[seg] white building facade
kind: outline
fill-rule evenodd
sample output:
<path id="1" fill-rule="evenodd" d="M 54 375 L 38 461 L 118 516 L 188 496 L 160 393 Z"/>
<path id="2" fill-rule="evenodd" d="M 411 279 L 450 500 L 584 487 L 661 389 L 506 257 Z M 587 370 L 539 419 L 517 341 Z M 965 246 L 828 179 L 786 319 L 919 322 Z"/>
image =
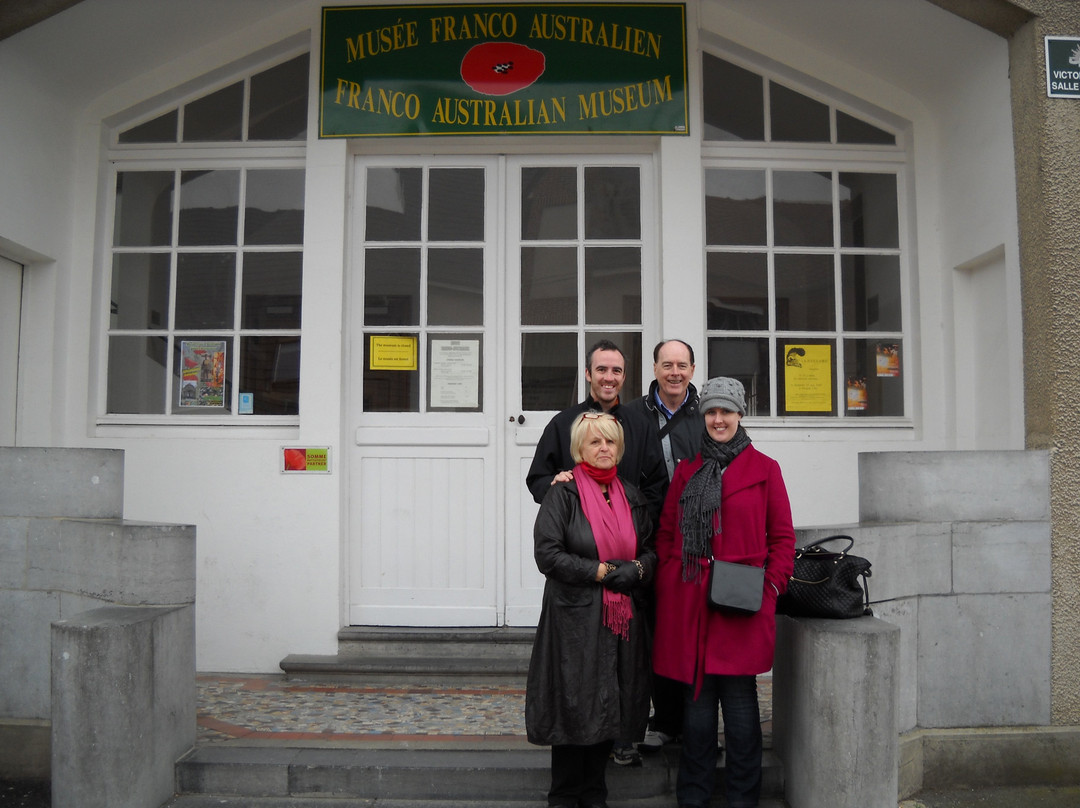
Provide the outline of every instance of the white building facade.
<path id="1" fill-rule="evenodd" d="M 542 584 L 530 553 L 534 505 L 523 482 L 537 438 L 551 414 L 584 396 L 583 354 L 597 337 L 616 339 L 631 360 L 624 396 L 641 395 L 651 379 L 652 345 L 675 336 L 696 348 L 696 381 L 727 374 L 744 379 L 753 403 L 744 424 L 757 445 L 782 463 L 798 527 L 857 521 L 859 452 L 1025 448 L 1024 359 L 1017 187 L 1008 40 L 924 0 L 690 0 L 685 4 L 687 133 L 320 137 L 324 9 L 306 0 L 194 0 L 161 8 L 128 0 L 85 1 L 0 43 L 0 147 L 0 443 L 122 448 L 126 457 L 125 517 L 198 526 L 197 665 L 203 671 L 273 671 L 287 654 L 334 654 L 340 627 L 351 625 L 460 626 L 535 625 Z M 304 449 L 311 471 L 285 470 L 287 449 Z M 800 376 L 797 358 L 820 365 Z"/>

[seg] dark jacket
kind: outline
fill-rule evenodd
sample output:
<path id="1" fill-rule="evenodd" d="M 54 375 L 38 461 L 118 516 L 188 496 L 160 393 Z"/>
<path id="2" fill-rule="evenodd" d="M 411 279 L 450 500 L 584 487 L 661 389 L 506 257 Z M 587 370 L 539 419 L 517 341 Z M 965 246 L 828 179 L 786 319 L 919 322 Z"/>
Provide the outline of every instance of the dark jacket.
<path id="1" fill-rule="evenodd" d="M 610 412 L 622 425 L 624 432 L 624 454 L 618 465 L 618 476 L 639 489 L 644 497 L 654 524 L 658 522 L 668 479 L 660 445 L 656 438 L 656 431 L 641 412 L 626 405 L 617 404 Z M 537 445 L 532 462 L 526 477 L 526 484 L 536 503 L 542 503 L 551 486 L 551 481 L 558 472 L 571 469 L 576 465 L 570 453 L 570 432 L 573 421 L 581 413 L 590 409 L 600 412 L 600 405 L 589 396 L 586 400 L 555 415 L 545 428 Z"/>
<path id="2" fill-rule="evenodd" d="M 540 508 L 534 527 L 534 554 L 537 565 L 547 580 L 527 678 L 525 715 L 528 740 L 534 744 L 589 745 L 609 740 L 643 737 L 649 715 L 651 641 L 649 623 L 643 612 L 643 598 L 655 572 L 656 558 L 653 548 L 652 523 L 639 490 L 624 482 L 638 540 L 637 558 L 646 572 L 640 586 L 631 592 L 632 610 L 628 640 L 621 639 L 603 625 L 602 585 L 594 581 L 600 559 L 593 534 L 582 507 L 575 481 L 553 485 Z"/>
<path id="3" fill-rule="evenodd" d="M 648 394 L 627 404 L 627 407 L 641 413 L 658 431 L 657 437 L 663 442 L 666 438 L 670 448 L 670 463 L 667 467 L 669 481 L 674 473 L 674 468 L 680 461 L 694 458 L 700 452 L 704 425 L 703 419 L 698 407 L 699 397 L 697 389 L 691 382 L 688 387 L 688 397 L 678 411 L 669 419 L 664 411 L 657 406 L 656 396 L 658 382 L 654 380 L 651 384 Z M 666 465 L 668 462 L 668 453 L 661 448 Z"/>

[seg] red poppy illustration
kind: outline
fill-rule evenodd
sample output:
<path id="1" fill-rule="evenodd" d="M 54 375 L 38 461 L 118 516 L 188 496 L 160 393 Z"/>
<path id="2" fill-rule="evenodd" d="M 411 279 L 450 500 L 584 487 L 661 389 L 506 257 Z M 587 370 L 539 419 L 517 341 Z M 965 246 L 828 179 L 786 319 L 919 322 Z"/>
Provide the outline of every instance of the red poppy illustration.
<path id="1" fill-rule="evenodd" d="M 468 86 L 477 92 L 485 95 L 502 96 L 519 91 L 533 84 L 545 70 L 545 55 L 520 43 L 501 41 L 491 41 L 476 45 L 468 51 L 462 61 L 460 70 L 462 78 Z"/>
<path id="2" fill-rule="evenodd" d="M 284 451 L 284 466 L 286 471 L 305 471 L 307 466 L 306 459 L 306 451 L 303 449 L 295 449 L 286 448 Z"/>

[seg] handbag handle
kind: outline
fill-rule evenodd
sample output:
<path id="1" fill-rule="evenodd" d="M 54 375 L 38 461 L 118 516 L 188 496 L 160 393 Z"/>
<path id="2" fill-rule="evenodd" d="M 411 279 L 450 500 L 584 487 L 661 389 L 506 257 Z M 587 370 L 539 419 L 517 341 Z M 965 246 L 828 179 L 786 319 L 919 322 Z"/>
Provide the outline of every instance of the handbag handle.
<path id="1" fill-rule="evenodd" d="M 827 542 L 839 540 L 847 540 L 847 546 L 839 554 L 844 555 L 850 551 L 854 544 L 854 540 L 851 536 L 845 535 L 834 535 L 819 539 L 799 548 L 798 552 L 806 552 Z"/>

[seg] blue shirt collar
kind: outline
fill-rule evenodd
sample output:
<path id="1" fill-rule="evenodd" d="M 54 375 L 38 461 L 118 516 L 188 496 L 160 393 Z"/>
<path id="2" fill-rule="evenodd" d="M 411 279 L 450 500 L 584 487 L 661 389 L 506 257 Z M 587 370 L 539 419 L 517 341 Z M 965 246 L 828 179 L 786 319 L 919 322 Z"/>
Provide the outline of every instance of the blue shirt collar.
<path id="1" fill-rule="evenodd" d="M 659 387 L 657 387 L 654 392 L 654 399 L 658 406 L 665 415 L 669 419 L 685 404 L 689 397 L 689 387 L 688 387 L 683 400 L 675 411 L 669 410 L 662 400 L 659 393 Z"/>

